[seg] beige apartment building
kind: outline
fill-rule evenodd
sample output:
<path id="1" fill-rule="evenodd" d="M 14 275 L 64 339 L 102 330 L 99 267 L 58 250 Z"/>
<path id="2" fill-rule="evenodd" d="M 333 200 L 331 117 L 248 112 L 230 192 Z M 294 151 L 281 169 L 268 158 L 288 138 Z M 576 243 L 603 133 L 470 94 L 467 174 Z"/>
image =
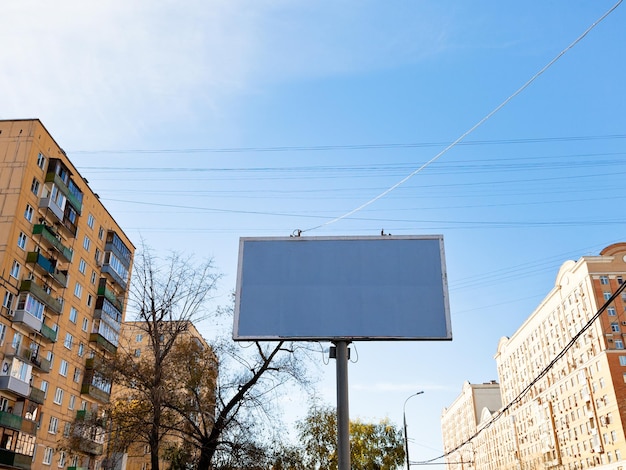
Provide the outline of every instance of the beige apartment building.
<path id="1" fill-rule="evenodd" d="M 512 469 L 605 469 L 622 470 L 626 468 L 626 442 L 624 428 L 626 421 L 626 291 L 621 292 L 626 276 L 626 242 L 607 246 L 598 256 L 585 256 L 578 260 L 565 262 L 558 273 L 554 287 L 536 309 L 510 338 L 502 338 L 497 347 L 496 359 L 503 407 L 491 416 L 483 415 L 476 423 L 477 429 L 482 430 L 466 447 L 471 447 L 473 454 L 473 466 L 463 466 L 479 470 Z M 444 446 L 447 452 L 457 446 L 449 438 L 450 432 L 444 429 Z M 444 412 L 443 418 L 449 426 L 453 426 Z"/>
<path id="2" fill-rule="evenodd" d="M 464 469 L 474 468 L 475 453 L 474 442 L 465 443 L 478 432 L 478 425 L 502 407 L 499 384 L 494 381 L 486 383 L 478 384 L 464 383 L 459 397 L 447 408 L 443 410 L 441 422 L 443 437 L 447 452 L 453 451 L 445 458 L 449 469 Z"/>
<path id="3" fill-rule="evenodd" d="M 117 349 L 134 249 L 133 245 L 40 121 L 24 120 L 0 121 L 0 286 L 0 349 L 2 361 L 0 376 L 0 468 L 43 469 L 50 468 L 101 469 L 105 460 L 105 422 L 90 419 L 99 415 L 99 408 L 109 400 L 111 386 L 93 367 L 98 356 L 114 354 Z"/>
<path id="4" fill-rule="evenodd" d="M 120 353 L 129 355 L 137 361 L 153 358 L 153 349 L 150 343 L 150 337 L 147 331 L 146 323 L 141 321 L 128 321 L 123 323 L 120 338 Z M 115 470 L 146 470 L 150 468 L 150 450 L 147 443 L 137 440 L 128 447 L 123 455 L 118 455 L 115 461 Z M 178 337 L 175 344 L 193 341 L 204 350 L 210 350 L 209 346 L 192 322 L 186 321 L 184 330 Z M 170 445 L 180 445 L 185 440 L 174 433 L 170 433 L 164 436 L 161 446 L 161 452 Z M 113 389 L 112 400 L 120 399 L 127 400 L 132 395 L 132 391 L 123 389 L 118 385 L 114 385 Z M 160 468 L 168 468 L 170 463 L 162 459 L 160 463 Z M 211 389 L 209 394 L 212 398 L 213 407 L 215 403 L 214 389 Z M 213 371 L 215 380 L 217 376 L 217 361 Z"/>

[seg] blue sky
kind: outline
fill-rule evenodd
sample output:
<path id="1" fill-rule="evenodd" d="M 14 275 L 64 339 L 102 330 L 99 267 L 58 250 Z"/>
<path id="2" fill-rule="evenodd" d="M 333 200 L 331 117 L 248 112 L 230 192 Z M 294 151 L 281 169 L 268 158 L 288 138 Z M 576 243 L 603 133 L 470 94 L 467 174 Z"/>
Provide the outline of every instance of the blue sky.
<path id="1" fill-rule="evenodd" d="M 157 250 L 179 250 L 214 259 L 224 277 L 215 303 L 225 303 L 235 284 L 238 241 L 240 236 L 286 236 L 296 230 L 322 226 L 304 235 L 377 235 L 381 229 L 393 234 L 444 234 L 454 338 L 452 342 L 357 343 L 350 368 L 351 416 L 372 419 L 389 418 L 401 425 L 404 399 L 419 389 L 426 392 L 406 403 L 412 461 L 437 456 L 441 449 L 439 414 L 460 392 L 463 381 L 482 382 L 497 378 L 493 358 L 500 337 L 512 334 L 553 285 L 559 266 L 566 260 L 597 253 L 608 244 L 624 240 L 623 188 L 626 169 L 625 6 L 618 8 L 517 97 L 459 144 L 397 189 L 350 217 L 325 225 L 382 193 L 439 153 L 513 93 L 616 3 L 612 1 L 579 2 L 343 1 L 222 0 L 81 2 L 72 0 L 50 3 L 26 1 L 3 4 L 0 27 L 0 119 L 39 117 L 137 246 L 141 238 Z M 325 365 L 319 354 L 322 395 L 334 402 L 334 364 Z M 285 407 L 289 420 L 306 412 L 300 399 L 291 399 Z"/>

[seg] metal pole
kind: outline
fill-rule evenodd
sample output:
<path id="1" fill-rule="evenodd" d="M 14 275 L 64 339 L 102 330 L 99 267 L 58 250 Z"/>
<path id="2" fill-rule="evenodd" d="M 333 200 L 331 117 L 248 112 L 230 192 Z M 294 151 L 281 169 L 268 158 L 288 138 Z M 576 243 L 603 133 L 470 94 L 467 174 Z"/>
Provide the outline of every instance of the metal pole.
<path id="1" fill-rule="evenodd" d="M 337 439 L 338 461 L 338 470 L 350 470 L 350 453 L 349 430 L 349 405 L 348 382 L 348 341 L 338 341 L 334 343 L 336 347 L 336 366 L 337 388 Z"/>
<path id="2" fill-rule="evenodd" d="M 424 393 L 423 391 L 419 391 L 407 397 L 404 403 L 403 408 L 404 437 L 405 449 L 406 464 L 407 470 L 410 470 L 410 463 L 409 454 L 408 439 L 406 419 L 406 405 L 409 399 L 413 397 Z"/>

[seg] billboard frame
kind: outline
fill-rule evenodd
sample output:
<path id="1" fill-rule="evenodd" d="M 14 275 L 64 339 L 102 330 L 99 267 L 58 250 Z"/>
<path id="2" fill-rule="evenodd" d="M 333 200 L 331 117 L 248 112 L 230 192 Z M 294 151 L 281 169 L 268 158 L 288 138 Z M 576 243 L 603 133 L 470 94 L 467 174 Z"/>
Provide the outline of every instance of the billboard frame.
<path id="1" fill-rule="evenodd" d="M 239 244 L 239 256 L 237 272 L 237 285 L 235 299 L 235 311 L 233 327 L 233 340 L 238 341 L 327 341 L 331 342 L 342 341 L 430 341 L 452 340 L 448 289 L 444 247 L 442 235 L 402 235 L 398 236 L 382 235 L 380 236 L 330 236 L 308 237 L 241 237 Z M 437 297 L 443 318 L 437 317 L 438 327 L 442 332 L 435 335 L 418 335 L 404 336 L 399 334 L 395 335 L 357 334 L 340 334 L 336 335 L 326 334 L 283 334 L 279 331 L 275 334 L 252 334 L 245 332 L 240 332 L 240 311 L 242 300 L 242 291 L 245 287 L 244 270 L 246 244 L 257 242 L 309 243 L 318 242 L 378 242 L 391 243 L 402 240 L 407 241 L 428 241 L 437 243 L 437 253 L 430 253 L 434 256 L 438 256 L 438 263 L 436 267 L 440 270 L 435 276 L 441 275 L 440 281 L 436 276 L 435 281 L 440 283 L 441 297 Z M 433 248 L 428 249 L 434 252 Z"/>

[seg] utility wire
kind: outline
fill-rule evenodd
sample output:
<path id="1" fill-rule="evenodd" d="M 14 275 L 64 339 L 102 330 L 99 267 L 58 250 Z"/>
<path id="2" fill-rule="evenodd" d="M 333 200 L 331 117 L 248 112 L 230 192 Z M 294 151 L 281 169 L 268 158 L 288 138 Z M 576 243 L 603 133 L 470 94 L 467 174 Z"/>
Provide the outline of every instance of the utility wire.
<path id="1" fill-rule="evenodd" d="M 584 38 L 603 20 L 611 14 L 623 1 L 619 0 L 612 7 L 590 26 L 577 38 L 512 94 L 500 104 L 454 141 L 428 161 L 395 184 L 368 201 L 343 215 L 330 220 L 323 224 L 302 230 L 297 230 L 298 234 L 318 229 L 339 221 L 361 210 L 377 201 L 396 189 L 414 176 L 433 163 L 462 141 L 488 120 L 528 87 L 540 76 L 546 71 L 566 53 L 576 45 Z"/>
<path id="2" fill-rule="evenodd" d="M 572 348 L 578 340 L 594 323 L 615 299 L 623 292 L 626 287 L 626 283 L 622 283 L 611 297 L 604 303 L 584 326 L 572 338 L 565 346 L 550 362 L 517 396 L 494 416 L 488 422 L 465 441 L 442 455 L 425 461 L 418 462 L 418 464 L 427 464 L 446 457 L 452 454 L 469 443 L 478 436 L 486 429 L 490 427 L 509 410 L 515 405 L 519 403 L 522 399 L 550 370 L 558 361 L 564 357 L 568 350 Z"/>
<path id="3" fill-rule="evenodd" d="M 291 152 L 349 150 L 396 149 L 438 147 L 449 144 L 449 142 L 419 142 L 415 143 L 396 143 L 329 145 L 303 146 L 242 147 L 206 148 L 156 149 L 129 149 L 107 150 L 79 150 L 69 151 L 72 155 L 91 154 L 173 154 L 222 153 L 251 153 L 274 152 Z M 493 145 L 526 144 L 552 142 L 562 142 L 615 139 L 626 139 L 626 134 L 613 134 L 609 135 L 551 137 L 541 138 L 507 139 L 483 140 L 459 142 L 459 145 L 473 146 L 478 145 Z"/>

